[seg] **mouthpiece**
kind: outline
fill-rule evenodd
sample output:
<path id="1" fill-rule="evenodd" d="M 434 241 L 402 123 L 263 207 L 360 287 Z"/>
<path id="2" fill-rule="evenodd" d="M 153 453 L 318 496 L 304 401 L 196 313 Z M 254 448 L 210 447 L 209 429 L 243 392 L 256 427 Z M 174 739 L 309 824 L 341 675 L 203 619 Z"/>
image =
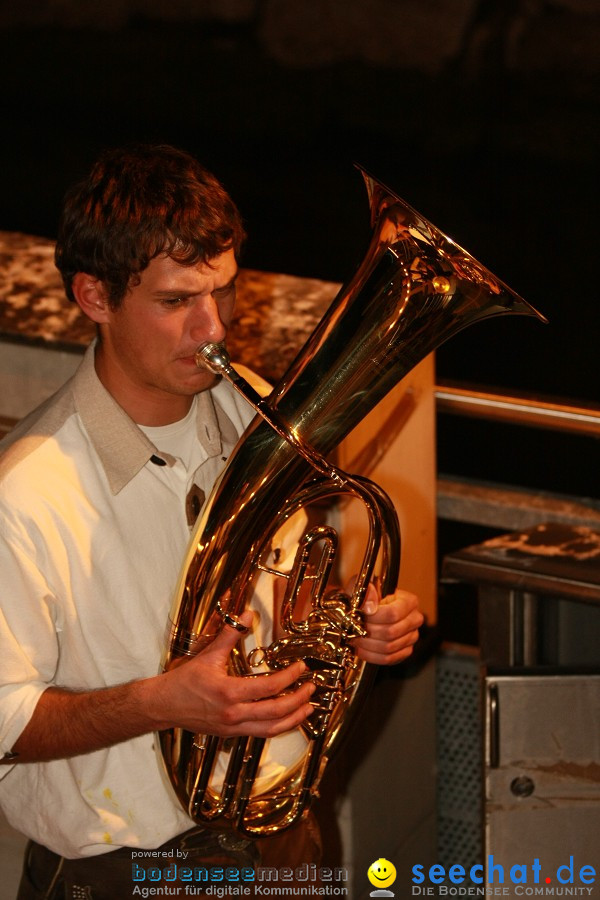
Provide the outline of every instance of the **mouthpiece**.
<path id="1" fill-rule="evenodd" d="M 195 355 L 195 359 L 197 367 L 203 367 L 207 368 L 216 374 L 222 374 L 230 368 L 230 357 L 224 344 L 207 342 L 198 348 Z"/>

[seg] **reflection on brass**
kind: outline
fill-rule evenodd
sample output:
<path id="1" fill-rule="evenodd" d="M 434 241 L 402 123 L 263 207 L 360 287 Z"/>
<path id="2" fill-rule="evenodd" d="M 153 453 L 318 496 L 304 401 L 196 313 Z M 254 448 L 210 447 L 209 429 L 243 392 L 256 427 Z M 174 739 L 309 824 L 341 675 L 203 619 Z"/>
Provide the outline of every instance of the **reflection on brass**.
<path id="1" fill-rule="evenodd" d="M 437 276 L 432 279 L 432 284 L 436 292 L 444 294 L 448 293 L 450 291 L 451 287 L 450 281 L 444 276 Z"/>
<path id="2" fill-rule="evenodd" d="M 257 578 L 284 583 L 277 635 L 242 637 L 230 659 L 231 672 L 241 677 L 256 675 L 304 658 L 315 686 L 313 713 L 302 727 L 287 735 L 269 740 L 245 737 L 226 742 L 213 735 L 195 735 L 178 728 L 161 732 L 157 744 L 169 779 L 184 809 L 197 822 L 251 837 L 263 837 L 287 827 L 303 815 L 316 795 L 323 770 L 368 686 L 371 667 L 359 662 L 353 647 L 355 637 L 363 633 L 361 607 L 377 562 L 383 596 L 396 587 L 401 553 L 397 517 L 386 494 L 373 482 L 338 470 L 327 458 L 339 443 L 413 367 L 446 340 L 471 323 L 493 316 L 514 313 L 543 317 L 467 253 L 375 179 L 363 172 L 370 202 L 373 236 L 365 258 L 267 400 L 262 400 L 230 365 L 225 347 L 200 347 L 196 359 L 228 378 L 258 412 L 233 453 L 196 526 L 172 608 L 163 667 L 167 668 L 216 637 L 227 616 L 234 620 L 249 606 L 255 609 L 255 623 L 262 618 L 253 601 Z M 360 498 L 368 514 L 370 533 L 361 571 L 350 595 L 328 585 L 337 549 L 337 533 L 329 526 L 310 526 L 300 538 L 292 571 L 279 571 L 271 550 L 274 537 L 297 511 L 308 505 L 350 495 Z"/>

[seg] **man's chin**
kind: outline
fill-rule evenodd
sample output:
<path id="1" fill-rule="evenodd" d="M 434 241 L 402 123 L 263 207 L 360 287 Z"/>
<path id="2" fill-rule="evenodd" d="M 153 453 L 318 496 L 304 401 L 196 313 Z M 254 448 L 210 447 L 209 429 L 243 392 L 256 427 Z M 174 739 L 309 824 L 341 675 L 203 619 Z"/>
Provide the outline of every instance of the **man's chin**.
<path id="1" fill-rule="evenodd" d="M 188 381 L 186 388 L 186 393 L 193 395 L 212 388 L 219 382 L 220 376 L 217 375 L 208 371 L 200 372 Z"/>

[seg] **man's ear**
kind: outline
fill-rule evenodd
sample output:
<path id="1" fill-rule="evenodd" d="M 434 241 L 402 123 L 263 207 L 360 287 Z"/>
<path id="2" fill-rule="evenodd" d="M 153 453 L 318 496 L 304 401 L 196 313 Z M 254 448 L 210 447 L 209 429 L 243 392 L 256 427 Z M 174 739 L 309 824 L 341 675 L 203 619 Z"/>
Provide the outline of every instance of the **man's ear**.
<path id="1" fill-rule="evenodd" d="M 109 319 L 110 309 L 103 283 L 98 279 L 85 273 L 79 272 L 72 279 L 72 290 L 76 301 L 84 313 L 94 322 L 98 324 L 105 324 Z"/>

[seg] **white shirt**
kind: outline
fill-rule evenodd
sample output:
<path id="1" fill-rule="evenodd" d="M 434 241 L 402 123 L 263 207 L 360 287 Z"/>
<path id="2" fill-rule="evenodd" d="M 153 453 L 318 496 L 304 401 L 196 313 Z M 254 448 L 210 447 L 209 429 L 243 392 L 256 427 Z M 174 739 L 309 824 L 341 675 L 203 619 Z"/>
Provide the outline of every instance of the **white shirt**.
<path id="1" fill-rule="evenodd" d="M 240 434 L 253 416 L 252 410 L 225 381 L 196 399 L 197 436 L 192 467 L 156 447 L 115 402 L 96 377 L 91 347 L 76 374 L 57 394 L 26 418 L 0 445 L 5 452 L 0 462 L 0 571 L 0 755 L 10 751 L 32 715 L 41 694 L 51 684 L 83 691 L 156 675 L 161 657 L 168 611 L 190 535 L 185 501 L 194 482 L 207 496 Z M 157 763 L 151 733 L 93 753 L 53 761 L 0 767 L 0 802 L 10 825 L 63 857 L 92 856 L 123 845 L 154 848 L 193 825 L 178 804 Z"/>

